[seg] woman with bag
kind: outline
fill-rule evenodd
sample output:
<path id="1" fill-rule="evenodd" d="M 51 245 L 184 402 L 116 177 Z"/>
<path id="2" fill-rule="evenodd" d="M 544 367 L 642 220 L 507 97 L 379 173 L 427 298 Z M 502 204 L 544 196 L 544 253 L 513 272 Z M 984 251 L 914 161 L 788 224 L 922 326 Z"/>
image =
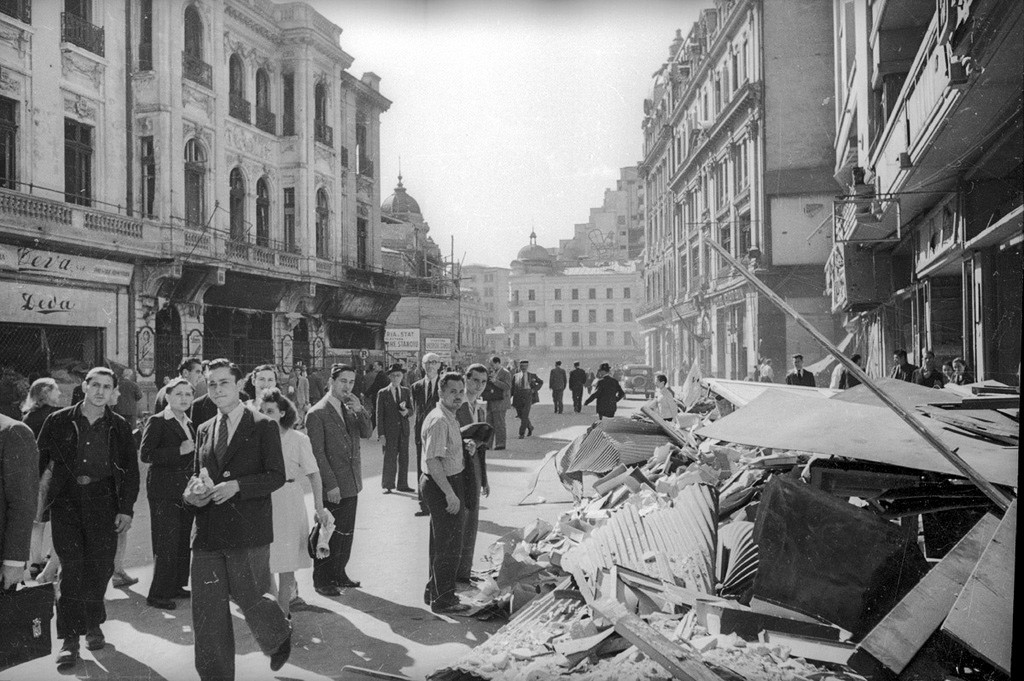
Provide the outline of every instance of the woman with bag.
<path id="1" fill-rule="evenodd" d="M 194 389 L 186 378 L 178 377 L 168 383 L 165 392 L 167 405 L 162 412 L 152 415 L 145 425 L 141 446 L 141 461 L 151 464 L 147 477 L 147 494 L 151 515 L 151 535 L 154 564 L 153 577 L 147 598 L 147 605 L 161 609 L 176 609 L 175 599 L 189 597 L 190 593 L 184 588 L 189 580 L 191 534 L 194 516 L 191 506 L 185 504 L 182 497 L 191 475 L 195 445 L 195 428 L 187 414 L 192 404 Z"/>
<path id="2" fill-rule="evenodd" d="M 52 582 L 56 580 L 60 563 L 56 553 L 53 549 L 51 539 L 46 532 L 50 512 L 45 507 L 46 492 L 52 472 L 40 468 L 40 491 L 37 515 L 33 527 L 29 565 L 30 569 L 39 571 L 36 578 L 39 583 Z M 47 417 L 59 408 L 61 393 L 59 386 L 53 378 L 45 377 L 34 381 L 22 406 L 23 421 L 32 431 L 33 435 L 37 438 Z M 50 559 L 42 567 L 48 553 Z"/>
<path id="3" fill-rule="evenodd" d="M 278 424 L 281 430 L 281 444 L 285 467 L 286 483 L 272 493 L 273 525 L 273 541 L 270 546 L 269 570 L 279 576 L 275 594 L 282 611 L 290 620 L 290 601 L 296 593 L 295 570 L 312 568 L 313 563 L 308 553 L 307 540 L 310 533 L 304 494 L 299 484 L 299 476 L 306 475 L 312 488 L 317 518 L 325 525 L 328 514 L 323 503 L 321 478 L 309 438 L 293 428 L 298 417 L 296 407 L 276 387 L 263 392 L 260 396 L 260 412 Z"/>

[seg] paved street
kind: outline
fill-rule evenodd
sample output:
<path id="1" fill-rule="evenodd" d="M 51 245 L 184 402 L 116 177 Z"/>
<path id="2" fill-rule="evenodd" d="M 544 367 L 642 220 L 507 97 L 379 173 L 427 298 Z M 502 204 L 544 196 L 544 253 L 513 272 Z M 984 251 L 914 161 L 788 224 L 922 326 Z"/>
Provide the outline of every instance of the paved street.
<path id="1" fill-rule="evenodd" d="M 342 673 L 342 666 L 353 665 L 404 674 L 415 680 L 453 660 L 497 630 L 503 622 L 479 622 L 473 619 L 440 617 L 431 613 L 421 600 L 427 573 L 428 518 L 414 517 L 415 496 L 404 494 L 383 495 L 380 490 L 381 448 L 375 438 L 363 444 L 364 489 L 360 495 L 355 542 L 349 574 L 363 586 L 331 600 L 314 593 L 311 569 L 298 573 L 300 594 L 312 608 L 293 613 L 294 647 L 290 662 L 276 675 L 269 672 L 268 659 L 259 652 L 236 608 L 237 679 L 362 679 L 367 677 Z M 95 653 L 82 649 L 82 660 L 70 674 L 58 674 L 52 655 L 0 673 L 0 681 L 75 677 L 94 679 L 166 679 L 170 681 L 198 679 L 193 664 L 191 613 L 187 602 L 172 612 L 147 607 L 145 600 L 152 574 L 147 500 L 140 496 L 130 537 L 127 571 L 141 580 L 128 590 L 108 589 L 107 648 Z M 539 517 L 551 521 L 570 505 L 571 497 L 559 484 L 550 465 L 541 476 L 536 490 L 525 505 L 520 505 L 532 475 L 545 454 L 581 433 L 595 418 L 592 404 L 580 415 L 571 414 L 571 399 L 563 416 L 551 414 L 550 392 L 542 389 L 542 402 L 534 407 L 535 437 L 518 440 L 514 411 L 509 410 L 509 449 L 487 456 L 491 496 L 482 503 L 477 559 L 494 539 Z M 626 412 L 640 403 L 631 396 L 624 404 Z M 312 495 L 306 497 L 312 512 Z"/>

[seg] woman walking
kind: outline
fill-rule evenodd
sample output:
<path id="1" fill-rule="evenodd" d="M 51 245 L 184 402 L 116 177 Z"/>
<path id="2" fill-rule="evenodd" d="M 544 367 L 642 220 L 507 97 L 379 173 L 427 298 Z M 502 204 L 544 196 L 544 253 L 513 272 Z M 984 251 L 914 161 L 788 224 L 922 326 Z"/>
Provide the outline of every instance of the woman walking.
<path id="1" fill-rule="evenodd" d="M 193 399 L 194 389 L 186 378 L 178 377 L 168 383 L 165 393 L 167 405 L 163 411 L 152 416 L 145 426 L 141 446 L 141 461 L 151 464 L 147 477 L 147 493 L 151 514 L 151 535 L 154 558 L 154 573 L 146 603 L 152 607 L 171 610 L 176 608 L 175 598 L 188 598 L 190 594 L 184 587 L 189 581 L 191 532 L 193 521 L 192 507 L 185 504 L 182 497 L 192 473 L 195 444 L 195 428 L 187 414 Z"/>
<path id="2" fill-rule="evenodd" d="M 313 490 L 315 512 L 322 524 L 328 523 L 322 496 L 322 482 L 309 438 L 293 428 L 297 419 L 297 412 L 293 403 L 275 387 L 260 394 L 260 412 L 279 424 L 281 431 L 281 441 L 286 477 L 286 484 L 272 493 L 273 525 L 273 541 L 270 546 L 270 572 L 279 575 L 275 594 L 282 611 L 290 618 L 290 603 L 296 592 L 295 570 L 312 568 L 313 563 L 308 553 L 307 544 L 309 526 L 303 490 L 299 484 L 299 476 L 306 475 Z"/>
<path id="3" fill-rule="evenodd" d="M 37 438 L 47 417 L 59 408 L 61 390 L 53 378 L 45 377 L 34 380 L 21 407 L 24 424 L 29 426 L 33 434 Z M 44 508 L 45 503 L 40 503 L 33 527 L 29 566 L 34 571 L 39 570 L 36 578 L 39 583 L 51 582 L 56 580 L 60 562 L 52 546 L 52 541 L 46 532 L 49 516 L 49 510 Z M 52 472 L 46 470 L 41 466 L 39 471 L 40 479 L 40 500 L 44 502 Z"/>

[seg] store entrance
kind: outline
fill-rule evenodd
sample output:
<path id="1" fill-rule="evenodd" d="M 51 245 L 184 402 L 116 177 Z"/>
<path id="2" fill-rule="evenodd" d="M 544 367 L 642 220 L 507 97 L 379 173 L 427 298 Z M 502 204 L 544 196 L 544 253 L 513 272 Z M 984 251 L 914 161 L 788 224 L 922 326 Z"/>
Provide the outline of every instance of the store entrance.
<path id="1" fill-rule="evenodd" d="M 103 363 L 104 328 L 0 323 L 0 365 L 11 368 L 30 381 L 43 376 L 51 376 L 61 382 L 78 382 L 88 369 Z M 76 378 L 70 373 L 78 373 Z"/>

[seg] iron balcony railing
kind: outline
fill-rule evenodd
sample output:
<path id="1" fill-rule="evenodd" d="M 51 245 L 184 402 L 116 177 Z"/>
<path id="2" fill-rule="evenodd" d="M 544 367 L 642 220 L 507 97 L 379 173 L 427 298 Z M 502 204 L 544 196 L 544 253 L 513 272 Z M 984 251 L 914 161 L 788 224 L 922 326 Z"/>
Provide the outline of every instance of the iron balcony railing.
<path id="1" fill-rule="evenodd" d="M 333 128 L 322 121 L 314 121 L 314 131 L 315 141 L 326 145 L 333 148 Z"/>
<path id="2" fill-rule="evenodd" d="M 182 52 L 182 72 L 183 78 L 190 80 L 207 88 L 212 88 L 212 67 L 197 56 Z"/>
<path id="3" fill-rule="evenodd" d="M 82 18 L 72 13 L 62 12 L 61 17 L 62 41 L 71 43 L 100 56 L 104 57 L 104 29 L 94 25 Z"/>
<path id="4" fill-rule="evenodd" d="M 276 115 L 267 108 L 257 107 L 256 110 L 256 126 L 260 129 L 271 134 L 276 135 Z"/>
<path id="5" fill-rule="evenodd" d="M 229 94 L 229 115 L 244 122 L 249 123 L 251 119 L 251 103 L 241 95 L 236 93 Z"/>

